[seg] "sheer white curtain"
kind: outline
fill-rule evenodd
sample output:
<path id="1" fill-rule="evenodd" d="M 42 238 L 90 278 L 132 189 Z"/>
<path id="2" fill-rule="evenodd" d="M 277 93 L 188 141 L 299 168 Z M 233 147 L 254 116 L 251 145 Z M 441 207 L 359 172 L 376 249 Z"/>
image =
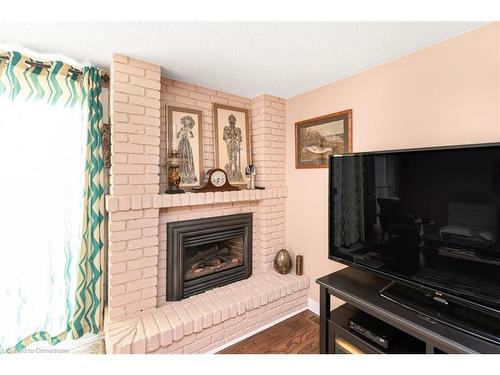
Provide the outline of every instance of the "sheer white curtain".
<path id="1" fill-rule="evenodd" d="M 0 349 L 5 350 L 35 332 L 45 332 L 50 336 L 59 334 L 67 329 L 67 324 L 73 313 L 76 282 L 76 270 L 82 234 L 82 203 L 84 178 L 86 127 L 80 106 L 69 108 L 48 105 L 43 102 L 16 100 L 12 101 L 0 96 L 0 289 Z"/>

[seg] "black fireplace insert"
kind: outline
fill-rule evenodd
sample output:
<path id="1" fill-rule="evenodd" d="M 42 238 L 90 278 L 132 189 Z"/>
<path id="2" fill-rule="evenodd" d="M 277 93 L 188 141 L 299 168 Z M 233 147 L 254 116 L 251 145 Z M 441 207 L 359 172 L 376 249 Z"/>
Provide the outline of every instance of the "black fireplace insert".
<path id="1" fill-rule="evenodd" d="M 167 300 L 172 301 L 179 300 L 204 291 L 250 277 L 252 272 L 252 214 L 248 213 L 168 223 L 167 228 Z"/>

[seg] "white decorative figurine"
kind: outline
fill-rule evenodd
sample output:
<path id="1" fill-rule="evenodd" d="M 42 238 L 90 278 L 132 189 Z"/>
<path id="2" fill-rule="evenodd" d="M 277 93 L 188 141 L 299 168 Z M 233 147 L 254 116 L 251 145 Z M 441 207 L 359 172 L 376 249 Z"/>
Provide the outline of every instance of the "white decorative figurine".
<path id="1" fill-rule="evenodd" d="M 250 189 L 255 189 L 255 183 L 256 169 L 254 165 L 252 163 L 245 168 L 245 175 L 247 176 L 248 180 L 247 187 Z"/>

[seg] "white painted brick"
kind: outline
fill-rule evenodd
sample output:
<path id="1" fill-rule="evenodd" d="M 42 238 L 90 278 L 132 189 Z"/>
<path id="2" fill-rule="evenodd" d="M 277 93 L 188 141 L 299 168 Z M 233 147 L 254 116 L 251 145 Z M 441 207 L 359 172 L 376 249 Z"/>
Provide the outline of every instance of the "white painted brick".
<path id="1" fill-rule="evenodd" d="M 181 340 L 184 336 L 184 324 L 182 320 L 172 307 L 171 303 L 170 305 L 165 306 L 160 309 L 165 316 L 168 320 L 172 328 L 173 336 L 173 340 L 176 341 Z"/>
<path id="2" fill-rule="evenodd" d="M 173 330 L 172 326 L 167 318 L 163 313 L 161 309 L 156 309 L 153 313 L 153 317 L 159 329 L 160 333 L 160 346 L 167 346 L 171 344 L 173 340 Z"/>
<path id="3" fill-rule="evenodd" d="M 124 196 L 123 205 L 118 199 L 118 211 L 110 215 L 110 229 L 113 224 L 111 233 L 124 228 L 117 220 L 122 220 L 159 217 L 158 208 L 185 205 L 189 212 L 178 212 L 169 217 L 175 220 L 190 217 L 207 217 L 245 212 L 254 212 L 254 254 L 262 247 L 262 256 L 254 256 L 255 275 L 270 267 L 275 248 L 284 244 L 284 222 L 276 221 L 284 216 L 284 206 L 262 210 L 250 202 L 245 205 L 224 207 L 222 203 L 255 200 L 264 200 L 268 197 L 280 198 L 286 196 L 284 185 L 284 123 L 285 109 L 283 100 L 272 96 L 262 95 L 252 100 L 164 78 L 160 78 L 160 66 L 139 62 L 117 54 L 114 61 L 120 64 L 130 64 L 130 68 L 124 68 L 131 73 L 141 73 L 136 68 L 144 70 L 144 77 L 123 76 L 119 69 L 114 69 L 117 79 L 112 85 L 119 94 L 114 101 L 123 100 L 115 109 L 127 112 L 111 111 L 116 130 L 123 130 L 123 136 L 118 136 L 113 145 L 113 161 L 117 168 L 112 172 L 121 173 L 111 176 L 112 192 Z M 166 105 L 176 104 L 179 96 L 185 97 L 184 102 L 202 110 L 204 157 L 205 168 L 215 166 L 214 153 L 212 110 L 210 100 L 235 104 L 239 103 L 252 111 L 253 159 L 259 171 L 258 184 L 268 187 L 268 190 L 228 192 L 216 195 L 212 193 L 186 194 L 189 198 L 172 197 L 171 202 L 159 193 L 159 179 L 163 190 L 166 185 L 165 157 L 167 144 L 165 140 Z M 143 268 L 155 277 L 159 270 L 165 270 L 166 249 L 165 222 L 160 221 L 155 230 L 151 227 L 143 227 L 146 238 L 129 239 L 127 243 L 112 241 L 109 245 L 110 253 L 128 250 L 142 250 L 160 263 Z M 110 312 L 110 316 L 117 317 L 148 306 L 152 303 L 149 299 L 145 304 L 138 303 Z M 237 314 L 241 313 L 243 300 L 246 307 L 253 306 L 253 297 L 243 299 L 235 297 Z M 273 231 L 262 239 L 258 238 L 260 232 L 255 230 L 259 225 L 273 227 Z M 210 310 L 213 324 L 216 307 L 211 308 L 204 302 L 204 318 Z M 118 166 L 128 164 L 145 165 L 143 170 Z M 143 195 L 140 206 L 137 198 L 132 198 L 127 195 Z M 307 280 L 297 282 L 297 288 L 306 286 Z M 156 286 L 165 295 L 165 284 Z M 138 215 L 112 217 L 115 213 Z M 161 216 L 172 209 L 168 208 L 160 212 Z M 285 288 L 281 285 L 277 290 L 281 294 Z M 203 319 L 203 326 L 209 325 L 208 319 Z M 269 298 L 276 298 L 274 288 Z M 223 316 L 234 314 L 234 308 Z M 159 230 L 158 236 L 148 236 Z M 144 293 L 151 293 L 151 288 L 146 288 Z M 115 264 L 113 270 L 123 269 Z M 139 228 L 131 224 L 131 231 Z M 155 206 L 155 210 L 142 210 Z M 188 205 L 198 205 L 190 210 Z M 122 105 L 126 98 L 127 106 Z M 212 208 L 214 202 L 219 203 Z"/>

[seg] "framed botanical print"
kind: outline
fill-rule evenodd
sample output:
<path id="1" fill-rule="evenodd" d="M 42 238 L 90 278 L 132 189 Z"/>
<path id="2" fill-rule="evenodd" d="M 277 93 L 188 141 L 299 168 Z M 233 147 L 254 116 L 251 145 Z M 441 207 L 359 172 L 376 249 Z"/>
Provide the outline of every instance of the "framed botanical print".
<path id="1" fill-rule="evenodd" d="M 330 154 L 340 154 L 352 152 L 352 109 L 343 111 L 295 123 L 295 140 L 296 168 L 326 168 L 328 165 L 328 158 Z"/>
<path id="2" fill-rule="evenodd" d="M 242 186 L 246 184 L 245 179 L 245 168 L 250 162 L 251 158 L 249 126 L 249 117 L 248 110 L 214 103 L 213 107 L 215 146 L 216 167 L 226 170 L 227 175 L 230 183 L 234 185 L 238 185 Z"/>
<path id="3" fill-rule="evenodd" d="M 172 150 L 177 150 L 180 158 L 184 159 L 184 163 L 180 166 L 179 171 L 181 178 L 180 187 L 192 187 L 199 186 L 202 181 L 203 169 L 203 151 L 202 112 L 198 110 L 194 110 L 180 107 L 167 106 L 167 155 L 170 155 Z"/>

